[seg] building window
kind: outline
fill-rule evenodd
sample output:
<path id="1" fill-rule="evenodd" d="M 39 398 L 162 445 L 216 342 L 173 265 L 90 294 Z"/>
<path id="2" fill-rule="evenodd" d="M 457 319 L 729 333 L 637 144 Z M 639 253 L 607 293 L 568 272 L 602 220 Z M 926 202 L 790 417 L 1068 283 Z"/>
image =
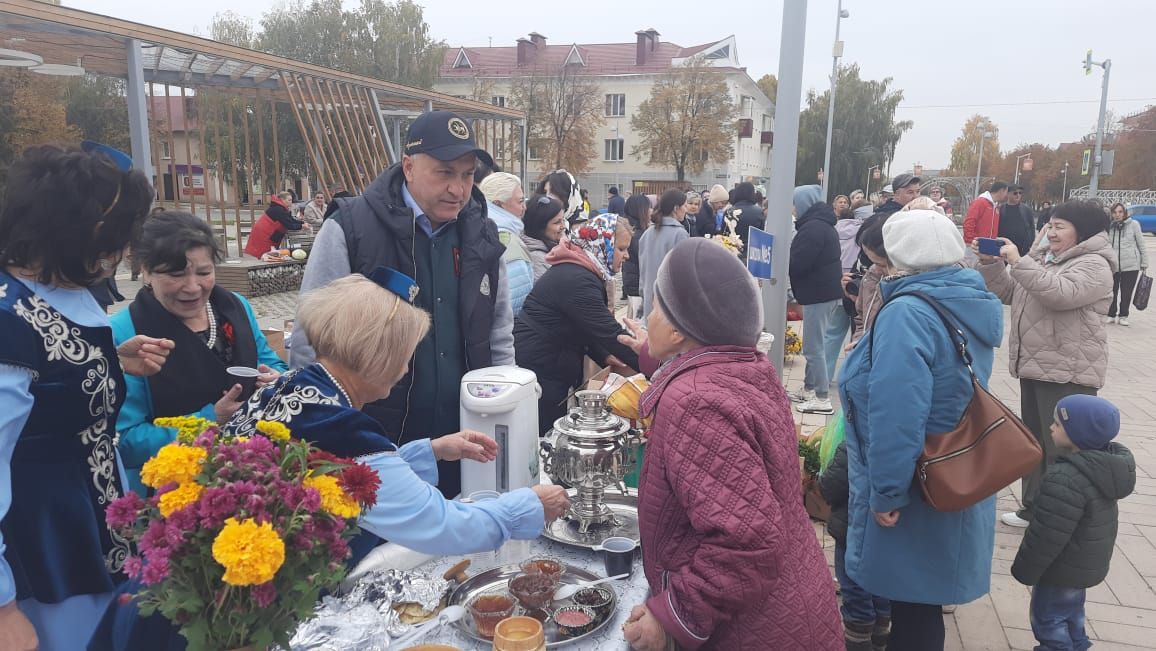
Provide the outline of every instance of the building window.
<path id="1" fill-rule="evenodd" d="M 624 117 L 626 114 L 626 107 L 625 94 L 607 94 L 605 102 L 605 115 L 608 117 Z"/>
<path id="2" fill-rule="evenodd" d="M 170 142 L 161 140 L 162 159 L 166 159 L 171 159 Z"/>
<path id="3" fill-rule="evenodd" d="M 536 144 L 528 143 L 527 148 L 527 154 L 528 160 L 536 161 L 541 159 L 541 153 L 539 148 Z"/>
<path id="4" fill-rule="evenodd" d="M 730 58 L 730 46 L 728 45 L 708 53 L 705 58 L 709 60 L 726 59 Z"/>
<path id="5" fill-rule="evenodd" d="M 746 117 L 753 117 L 753 97 L 747 96 L 741 96 L 741 114 Z"/>
<path id="6" fill-rule="evenodd" d="M 620 138 L 616 139 L 606 139 L 604 142 L 604 161 L 620 161 L 624 160 L 624 140 Z"/>
<path id="7" fill-rule="evenodd" d="M 503 107 L 503 108 L 507 106 L 507 100 L 506 96 L 491 96 L 491 105 L 499 107 Z"/>

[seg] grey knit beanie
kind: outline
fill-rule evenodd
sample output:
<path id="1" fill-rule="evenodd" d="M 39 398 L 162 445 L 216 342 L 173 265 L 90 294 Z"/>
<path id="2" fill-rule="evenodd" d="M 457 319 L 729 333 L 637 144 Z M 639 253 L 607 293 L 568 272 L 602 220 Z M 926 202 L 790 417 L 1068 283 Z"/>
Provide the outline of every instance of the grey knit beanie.
<path id="1" fill-rule="evenodd" d="M 662 310 L 674 327 L 688 337 L 705 345 L 755 346 L 763 327 L 763 312 L 760 295 L 755 280 L 740 261 L 722 246 L 702 238 L 690 238 L 677 245 L 666 257 L 658 269 L 655 285 L 655 295 Z"/>

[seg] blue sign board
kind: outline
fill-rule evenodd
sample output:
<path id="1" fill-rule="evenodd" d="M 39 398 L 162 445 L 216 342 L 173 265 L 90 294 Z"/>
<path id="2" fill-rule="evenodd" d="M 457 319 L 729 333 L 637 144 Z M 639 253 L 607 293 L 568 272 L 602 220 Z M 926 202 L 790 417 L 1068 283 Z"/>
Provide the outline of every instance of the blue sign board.
<path id="1" fill-rule="evenodd" d="M 751 227 L 749 231 L 747 246 L 747 268 L 754 277 L 768 280 L 772 278 L 772 253 L 774 241 L 774 236 L 760 229 Z"/>

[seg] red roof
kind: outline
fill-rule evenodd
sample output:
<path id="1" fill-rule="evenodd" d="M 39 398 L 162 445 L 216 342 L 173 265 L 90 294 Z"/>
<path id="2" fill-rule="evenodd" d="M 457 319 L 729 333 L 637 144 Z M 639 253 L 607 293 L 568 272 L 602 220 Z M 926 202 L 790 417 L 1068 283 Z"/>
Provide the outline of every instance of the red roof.
<path id="1" fill-rule="evenodd" d="M 670 69 L 672 59 L 685 58 L 706 50 L 717 43 L 709 43 L 685 48 L 674 43 L 659 41 L 652 52 L 648 53 L 646 64 L 636 65 L 637 46 L 636 42 L 604 44 L 548 44 L 536 48 L 536 55 L 530 63 L 520 68 L 517 64 L 517 47 L 464 47 L 471 67 L 454 68 L 454 64 L 463 48 L 447 48 L 438 74 L 443 78 L 462 77 L 472 77 L 479 74 L 504 76 L 531 71 L 558 68 L 576 46 L 585 64 L 582 72 L 593 74 L 659 73 Z M 718 70 L 734 70 L 719 66 Z"/>

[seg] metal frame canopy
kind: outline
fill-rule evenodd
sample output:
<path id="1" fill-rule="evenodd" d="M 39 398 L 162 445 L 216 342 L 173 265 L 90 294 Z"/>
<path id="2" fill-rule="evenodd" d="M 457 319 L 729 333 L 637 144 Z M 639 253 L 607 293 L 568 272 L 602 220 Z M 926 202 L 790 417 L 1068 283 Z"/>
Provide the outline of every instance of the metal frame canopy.
<path id="1" fill-rule="evenodd" d="M 191 84 L 199 86 L 217 86 L 230 89 L 262 88 L 283 93 L 282 72 L 315 77 L 335 82 L 353 83 L 376 91 L 383 110 L 427 111 L 430 101 L 439 109 L 451 110 L 468 119 L 522 119 L 525 115 L 519 111 L 313 65 L 186 34 L 33 0 L 0 0 L 0 40 L 12 42 L 21 49 L 43 56 L 45 62 L 75 64 L 78 60 L 89 72 L 125 78 L 129 75 L 129 64 L 125 49 L 131 39 L 139 41 L 143 49 L 142 61 L 146 82 Z"/>
<path id="2" fill-rule="evenodd" d="M 479 147 L 488 150 L 501 167 L 526 175 L 525 116 L 523 112 L 327 68 L 182 33 L 34 0 L 0 0 L 0 48 L 23 52 L 56 66 L 80 66 L 85 73 L 124 79 L 134 164 L 154 180 L 159 204 L 203 214 L 227 242 L 233 239 L 239 256 L 248 229 L 270 196 L 284 188 L 288 172 L 283 155 L 289 140 L 304 148 L 310 182 L 324 190 L 338 187 L 359 193 L 388 165 L 399 160 L 402 135 L 411 119 L 434 108 L 453 111 L 473 124 Z"/>

